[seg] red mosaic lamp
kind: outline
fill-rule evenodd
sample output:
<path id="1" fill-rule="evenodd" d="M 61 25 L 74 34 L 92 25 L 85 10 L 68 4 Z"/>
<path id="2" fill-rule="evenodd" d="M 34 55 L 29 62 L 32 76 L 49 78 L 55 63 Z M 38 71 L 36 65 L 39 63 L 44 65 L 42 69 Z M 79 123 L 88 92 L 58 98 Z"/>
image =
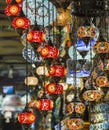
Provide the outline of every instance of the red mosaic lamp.
<path id="1" fill-rule="evenodd" d="M 25 17 L 15 17 L 12 22 L 12 26 L 16 29 L 28 29 L 30 27 L 30 23 L 31 24 L 29 19 Z"/>
<path id="2" fill-rule="evenodd" d="M 7 6 L 4 11 L 5 15 L 10 16 L 18 16 L 19 15 L 21 11 L 21 7 L 17 4 L 11 4 Z"/>
<path id="3" fill-rule="evenodd" d="M 59 50 L 55 47 L 47 45 L 43 47 L 40 52 L 41 57 L 46 58 L 58 58 L 59 52 Z"/>
<path id="4" fill-rule="evenodd" d="M 53 106 L 53 101 L 51 99 L 43 98 L 42 99 L 34 100 L 30 101 L 29 104 L 30 107 L 36 107 L 38 110 L 43 111 L 47 111 L 52 110 L 54 105 Z"/>
<path id="5" fill-rule="evenodd" d="M 49 94 L 62 94 L 63 92 L 63 86 L 61 84 L 51 83 L 49 84 L 47 84 L 46 87 L 46 92 Z"/>
<path id="6" fill-rule="evenodd" d="M 65 66 L 61 65 L 52 65 L 51 67 L 50 65 L 49 76 L 58 77 L 64 77 L 66 74 L 66 70 Z"/>
<path id="7" fill-rule="evenodd" d="M 28 32 L 27 36 L 27 40 L 30 44 L 31 43 L 35 42 L 40 43 L 44 42 L 45 38 L 45 36 L 43 32 L 44 31 L 36 30 L 32 30 Z"/>
<path id="8" fill-rule="evenodd" d="M 18 3 L 19 4 L 20 4 L 24 1 L 22 0 L 15 0 L 14 2 Z M 13 3 L 13 0 L 6 0 L 6 3 L 9 4 Z"/>
<path id="9" fill-rule="evenodd" d="M 30 112 L 22 112 L 18 114 L 18 121 L 22 124 L 26 124 L 30 125 L 36 121 L 36 115 L 34 113 Z"/>

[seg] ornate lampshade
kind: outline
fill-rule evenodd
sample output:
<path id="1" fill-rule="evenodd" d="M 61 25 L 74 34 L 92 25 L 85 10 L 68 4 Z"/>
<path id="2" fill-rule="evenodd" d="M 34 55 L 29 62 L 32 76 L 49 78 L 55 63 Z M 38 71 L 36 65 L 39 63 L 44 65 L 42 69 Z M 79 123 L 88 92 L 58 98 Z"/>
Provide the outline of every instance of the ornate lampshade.
<path id="1" fill-rule="evenodd" d="M 102 92 L 99 90 L 88 90 L 84 92 L 83 95 L 84 100 L 90 101 L 94 101 L 98 100 L 103 96 L 103 92 Z"/>
<path id="2" fill-rule="evenodd" d="M 70 130 L 79 130 L 83 129 L 84 125 L 84 121 L 82 119 L 78 118 L 69 118 L 67 121 L 67 126 L 69 129 Z"/>
<path id="3" fill-rule="evenodd" d="M 66 68 L 64 66 L 60 65 L 52 65 L 54 66 L 50 66 L 49 76 L 51 76 L 64 77 L 66 74 Z"/>
<path id="4" fill-rule="evenodd" d="M 104 41 L 102 42 L 103 41 L 99 42 L 95 42 L 97 43 L 93 46 L 93 50 L 96 54 L 103 53 L 109 53 L 109 43 Z"/>
<path id="5" fill-rule="evenodd" d="M 59 50 L 55 47 L 46 45 L 46 46 L 42 48 L 40 53 L 41 57 L 46 58 L 58 58 L 59 52 Z"/>
<path id="6" fill-rule="evenodd" d="M 29 19 L 25 17 L 17 17 L 15 18 L 14 18 L 12 22 L 12 26 L 16 29 L 20 28 L 24 29 L 28 29 L 30 27 L 30 23 L 31 24 Z"/>
<path id="7" fill-rule="evenodd" d="M 30 76 L 24 79 L 26 80 L 24 81 L 26 85 L 31 86 L 36 86 L 38 83 L 38 79 L 37 78 L 33 76 Z"/>
<path id="8" fill-rule="evenodd" d="M 46 66 L 45 67 L 42 65 L 36 68 L 36 73 L 39 75 L 44 75 L 48 76 L 48 70 Z"/>
<path id="9" fill-rule="evenodd" d="M 90 25 L 83 25 L 85 26 L 81 26 L 78 28 L 77 35 L 77 36 L 83 40 L 86 46 L 87 46 L 90 40 L 93 39 L 96 34 L 96 28 L 94 26 Z"/>
<path id="10" fill-rule="evenodd" d="M 107 52 L 108 54 L 109 52 L 109 43 L 106 41 L 105 40 L 103 36 L 101 34 L 99 38 L 99 39 L 93 47 L 93 49 L 94 53 L 95 53 L 99 56 L 103 63 L 103 66 L 105 61 L 105 60 Z"/>
<path id="11" fill-rule="evenodd" d="M 36 121 L 36 117 L 34 113 L 30 112 L 22 112 L 18 114 L 18 121 L 22 124 L 31 124 L 35 122 Z"/>
<path id="12" fill-rule="evenodd" d="M 30 43 L 35 42 L 40 43 L 44 42 L 45 38 L 45 36 L 43 32 L 43 31 L 36 30 L 32 30 L 28 32 L 27 37 L 27 41 Z"/>
<path id="13" fill-rule="evenodd" d="M 54 105 L 53 106 L 53 101 L 50 99 L 45 98 L 45 99 L 34 100 L 30 101 L 29 106 L 31 107 L 35 107 L 39 110 L 44 111 L 52 110 Z"/>
<path id="14" fill-rule="evenodd" d="M 10 4 L 12 5 L 8 5 L 5 9 L 4 11 L 5 15 L 10 16 L 18 16 L 19 15 L 21 11 L 21 7 L 17 4 Z"/>
<path id="15" fill-rule="evenodd" d="M 57 88 L 56 83 L 49 83 L 51 84 L 47 84 L 46 87 L 46 92 L 49 94 L 54 94 L 56 90 L 56 86 Z"/>
<path id="16" fill-rule="evenodd" d="M 78 37 L 82 38 L 85 37 L 89 37 L 94 38 L 95 34 L 95 28 L 92 26 L 80 26 L 78 29 L 77 33 Z"/>
<path id="17" fill-rule="evenodd" d="M 81 102 L 77 102 L 79 103 L 75 103 L 75 109 L 76 113 L 83 114 L 86 108 L 84 104 Z"/>
<path id="18" fill-rule="evenodd" d="M 73 114 L 71 113 L 75 112 L 79 114 L 83 114 L 86 108 L 84 104 L 80 101 L 81 102 L 71 102 L 67 105 L 66 106 L 66 110 L 68 114 Z"/>
<path id="19" fill-rule="evenodd" d="M 96 78 L 96 83 L 98 86 L 99 87 L 109 87 L 109 83 L 107 77 L 105 76 L 100 76 Z"/>
<path id="20" fill-rule="evenodd" d="M 12 0 L 6 0 L 7 5 L 8 4 L 10 4 L 14 1 Z M 15 0 L 15 2 L 18 2 L 16 3 L 20 4 L 24 1 L 22 0 Z"/>
<path id="21" fill-rule="evenodd" d="M 51 83 L 46 86 L 46 90 L 48 94 L 62 94 L 63 92 L 63 86 L 61 84 Z"/>

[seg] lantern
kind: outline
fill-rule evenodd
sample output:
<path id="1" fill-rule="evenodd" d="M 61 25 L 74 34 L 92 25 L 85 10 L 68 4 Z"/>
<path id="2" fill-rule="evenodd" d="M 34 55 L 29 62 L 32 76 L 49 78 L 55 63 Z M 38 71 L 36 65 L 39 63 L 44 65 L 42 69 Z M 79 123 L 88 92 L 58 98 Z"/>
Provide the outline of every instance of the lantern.
<path id="1" fill-rule="evenodd" d="M 10 4 L 14 1 L 12 0 L 6 0 L 7 5 L 8 4 Z M 15 2 L 18 2 L 16 3 L 20 4 L 24 1 L 22 0 L 15 0 Z"/>
<path id="2" fill-rule="evenodd" d="M 82 119 L 78 118 L 72 118 L 67 120 L 67 125 L 69 129 L 70 130 L 79 130 L 83 129 L 84 125 L 84 121 Z"/>
<path id="3" fill-rule="evenodd" d="M 18 121 L 22 124 L 31 124 L 35 122 L 36 121 L 36 117 L 34 113 L 30 112 L 21 112 L 23 113 L 19 113 L 18 116 Z"/>
<path id="4" fill-rule="evenodd" d="M 72 102 L 67 105 L 66 106 L 66 111 L 69 115 L 70 114 L 74 112 L 74 103 Z"/>
<path id="5" fill-rule="evenodd" d="M 103 41 L 103 43 L 101 40 L 100 42 L 96 42 L 96 43 L 93 47 L 94 54 L 95 53 L 97 54 L 102 53 L 109 53 L 109 46 L 108 42 Z"/>
<path id="6" fill-rule="evenodd" d="M 46 46 L 42 48 L 40 53 L 41 57 L 46 58 L 58 58 L 59 52 L 59 50 L 55 47 L 46 45 Z"/>
<path id="7" fill-rule="evenodd" d="M 13 5 L 8 5 L 5 9 L 4 11 L 5 15 L 10 16 L 18 16 L 19 15 L 21 11 L 21 7 L 17 4 L 11 4 Z"/>
<path id="8" fill-rule="evenodd" d="M 43 32 L 44 31 L 34 30 L 30 30 L 32 31 L 28 32 L 27 37 L 27 41 L 31 43 L 34 42 L 38 42 L 39 43 L 44 42 L 45 38 L 45 36 Z"/>
<path id="9" fill-rule="evenodd" d="M 109 87 L 109 85 L 108 80 L 106 76 L 100 76 L 96 78 L 96 84 L 100 87 Z"/>
<path id="10" fill-rule="evenodd" d="M 62 94 L 63 92 L 63 86 L 61 84 L 51 83 L 46 86 L 46 90 L 48 94 Z"/>
<path id="11" fill-rule="evenodd" d="M 40 99 L 42 100 L 37 100 L 36 107 L 38 109 L 43 111 L 48 110 L 52 110 L 53 108 L 53 101 L 49 99 Z"/>
<path id="12" fill-rule="evenodd" d="M 82 114 L 82 112 L 83 114 L 86 108 L 85 105 L 81 102 L 80 102 L 76 104 L 75 105 L 75 109 L 76 113 Z"/>
<path id="13" fill-rule="evenodd" d="M 38 79 L 35 77 L 33 76 L 32 76 L 25 78 L 25 81 L 24 81 L 26 85 L 32 86 L 36 86 L 38 83 Z"/>
<path id="14" fill-rule="evenodd" d="M 75 109 L 75 112 L 79 114 L 83 114 L 86 108 L 84 104 L 81 102 L 76 103 L 72 102 L 70 103 L 66 106 L 66 109 L 69 115 L 70 114 L 74 112 Z"/>
<path id="15" fill-rule="evenodd" d="M 18 17 L 14 18 L 12 22 L 12 26 L 16 29 L 20 28 L 24 29 L 28 29 L 30 26 L 30 22 L 28 18 L 24 17 Z"/>
<path id="16" fill-rule="evenodd" d="M 40 66 L 36 68 L 36 73 L 39 75 L 44 75 L 48 76 L 48 70 L 46 66 Z"/>
<path id="17" fill-rule="evenodd" d="M 64 77 L 66 74 L 66 68 L 64 66 L 60 65 L 54 65 L 50 67 L 49 76 L 51 76 Z"/>
<path id="18" fill-rule="evenodd" d="M 39 110 L 44 111 L 52 110 L 53 108 L 53 101 L 49 99 L 45 98 L 47 99 L 42 99 L 30 101 L 29 106 L 31 107 L 35 107 Z"/>
<path id="19" fill-rule="evenodd" d="M 102 35 L 99 39 L 98 43 L 97 41 L 96 43 L 93 47 L 93 49 L 94 53 L 98 54 L 98 55 L 102 61 L 104 66 L 105 63 L 103 62 L 105 62 L 106 54 L 109 53 L 109 43 L 105 41 L 102 37 Z"/>
<path id="20" fill-rule="evenodd" d="M 77 35 L 79 35 L 77 36 L 81 38 L 85 37 L 89 37 L 93 38 L 95 35 L 95 28 L 92 26 L 80 26 L 78 29 Z"/>
<path id="21" fill-rule="evenodd" d="M 94 101 L 98 100 L 103 96 L 103 92 L 99 90 L 88 90 L 84 92 L 83 95 L 84 100 L 90 101 Z"/>
<path id="22" fill-rule="evenodd" d="M 56 84 L 55 83 L 51 83 L 46 86 L 46 90 L 48 94 L 54 94 L 56 90 Z"/>
<path id="23" fill-rule="evenodd" d="M 97 37 L 96 40 L 98 37 L 99 36 L 96 36 L 96 32 L 97 34 L 98 30 L 94 25 L 89 25 L 91 24 L 87 23 L 87 20 L 84 26 L 80 26 L 78 29 L 77 34 L 78 37 L 83 40 L 86 46 L 88 46 L 89 42 L 90 41 L 95 37 Z"/>

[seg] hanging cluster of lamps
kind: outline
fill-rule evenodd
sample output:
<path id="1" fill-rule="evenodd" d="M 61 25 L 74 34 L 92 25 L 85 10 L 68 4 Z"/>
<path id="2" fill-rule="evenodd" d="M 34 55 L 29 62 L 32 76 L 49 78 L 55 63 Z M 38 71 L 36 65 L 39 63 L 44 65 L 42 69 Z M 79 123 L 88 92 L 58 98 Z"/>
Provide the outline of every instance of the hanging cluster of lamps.
<path id="1" fill-rule="evenodd" d="M 64 115 L 68 115 L 69 117 L 66 123 L 66 127 L 70 130 L 81 130 L 84 126 L 84 122 L 82 118 L 84 114 L 86 108 L 85 101 L 92 103 L 97 101 L 101 99 L 104 95 L 100 88 L 104 88 L 109 87 L 109 60 L 108 56 L 109 52 L 109 43 L 101 37 L 101 33 L 97 27 L 93 23 L 94 21 L 96 25 L 96 18 L 99 17 L 107 11 L 107 7 L 106 2 L 102 1 L 94 0 L 94 3 L 90 0 L 89 1 L 85 0 L 73 0 L 72 2 L 69 0 L 64 1 L 52 0 L 43 0 L 41 1 L 37 0 L 33 1 L 29 0 L 6 0 L 7 6 L 4 11 L 7 16 L 11 18 L 12 25 L 16 30 L 20 31 L 22 44 L 26 47 L 23 51 L 23 57 L 32 64 L 35 63 L 35 70 L 31 75 L 27 74 L 27 76 L 24 81 L 27 88 L 27 93 L 30 91 L 38 90 L 39 86 L 41 86 L 41 90 L 42 92 L 39 97 L 32 95 L 31 94 L 32 100 L 26 104 L 28 108 L 35 108 L 41 112 L 45 116 L 44 112 L 53 111 L 55 110 L 55 103 L 58 97 L 63 96 L 64 101 L 63 109 L 66 109 Z M 34 113 L 26 110 L 18 115 L 18 121 L 22 124 L 31 124 L 35 122 L 37 117 Z M 94 64 L 94 57 L 98 56 L 97 60 L 103 62 L 103 73 L 94 79 L 93 71 L 96 61 Z M 81 91 L 85 85 L 85 90 L 83 94 L 79 98 Z M 85 84 L 90 77 L 89 89 Z M 70 97 L 70 100 L 66 101 L 66 97 Z M 69 94 L 66 92 L 70 90 Z M 74 95 L 72 94 L 74 90 Z"/>

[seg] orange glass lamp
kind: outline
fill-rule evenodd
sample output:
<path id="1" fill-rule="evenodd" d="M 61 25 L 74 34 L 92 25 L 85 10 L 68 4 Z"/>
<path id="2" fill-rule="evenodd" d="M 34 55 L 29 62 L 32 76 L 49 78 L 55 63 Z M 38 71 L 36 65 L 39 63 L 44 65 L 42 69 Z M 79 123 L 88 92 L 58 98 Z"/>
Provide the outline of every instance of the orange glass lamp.
<path id="1" fill-rule="evenodd" d="M 7 5 L 8 4 L 10 4 L 14 1 L 12 0 L 6 0 Z M 15 0 L 15 2 L 18 2 L 16 3 L 20 4 L 24 1 L 22 0 Z"/>
<path id="2" fill-rule="evenodd" d="M 26 124 L 30 125 L 36 121 L 36 115 L 34 113 L 30 112 L 22 112 L 18 114 L 18 121 L 22 124 Z"/>
<path id="3" fill-rule="evenodd" d="M 63 92 L 63 86 L 61 84 L 51 83 L 49 84 L 47 84 L 46 87 L 46 92 L 49 94 L 62 94 Z"/>
<path id="4" fill-rule="evenodd" d="M 16 29 L 20 29 L 18 28 L 24 29 L 28 29 L 30 27 L 30 23 L 31 24 L 29 19 L 25 17 L 15 17 L 12 22 L 12 26 Z"/>
<path id="5" fill-rule="evenodd" d="M 30 43 L 35 42 L 40 43 L 44 42 L 45 38 L 45 33 L 44 35 L 43 31 L 37 30 L 33 30 L 29 31 L 26 37 L 27 37 L 27 41 Z"/>
<path id="6" fill-rule="evenodd" d="M 55 47 L 46 45 L 46 46 L 42 48 L 40 53 L 41 57 L 46 58 L 58 58 L 59 52 L 59 50 Z"/>
<path id="7" fill-rule="evenodd" d="M 31 107 L 35 107 L 39 110 L 43 111 L 47 111 L 52 110 L 54 105 L 53 106 L 53 101 L 50 99 L 44 98 L 46 99 L 33 100 L 29 102 L 29 106 Z"/>
<path id="8" fill-rule="evenodd" d="M 96 83 L 98 87 L 109 87 L 109 82 L 106 76 L 100 76 L 96 78 Z"/>
<path id="9" fill-rule="evenodd" d="M 83 129 L 84 125 L 84 121 L 80 118 L 75 118 L 77 117 L 73 118 L 74 117 L 70 118 L 67 120 L 67 126 L 69 129 L 70 130 L 79 130 Z"/>
<path id="10" fill-rule="evenodd" d="M 99 90 L 93 90 L 95 89 L 91 90 L 88 90 L 83 93 L 83 96 L 84 100 L 90 101 L 94 101 L 98 100 L 103 96 L 103 92 Z"/>
<path id="11" fill-rule="evenodd" d="M 66 75 L 66 68 L 62 65 L 52 65 L 54 66 L 50 66 L 49 76 L 63 77 Z"/>
<path id="12" fill-rule="evenodd" d="M 21 7 L 17 4 L 11 4 L 13 5 L 8 5 L 5 9 L 4 11 L 5 15 L 10 16 L 18 16 L 19 15 L 21 11 Z"/>
<path id="13" fill-rule="evenodd" d="M 25 78 L 24 83 L 29 86 L 34 86 L 38 85 L 38 81 L 37 77 L 32 76 L 28 76 L 30 77 Z"/>

